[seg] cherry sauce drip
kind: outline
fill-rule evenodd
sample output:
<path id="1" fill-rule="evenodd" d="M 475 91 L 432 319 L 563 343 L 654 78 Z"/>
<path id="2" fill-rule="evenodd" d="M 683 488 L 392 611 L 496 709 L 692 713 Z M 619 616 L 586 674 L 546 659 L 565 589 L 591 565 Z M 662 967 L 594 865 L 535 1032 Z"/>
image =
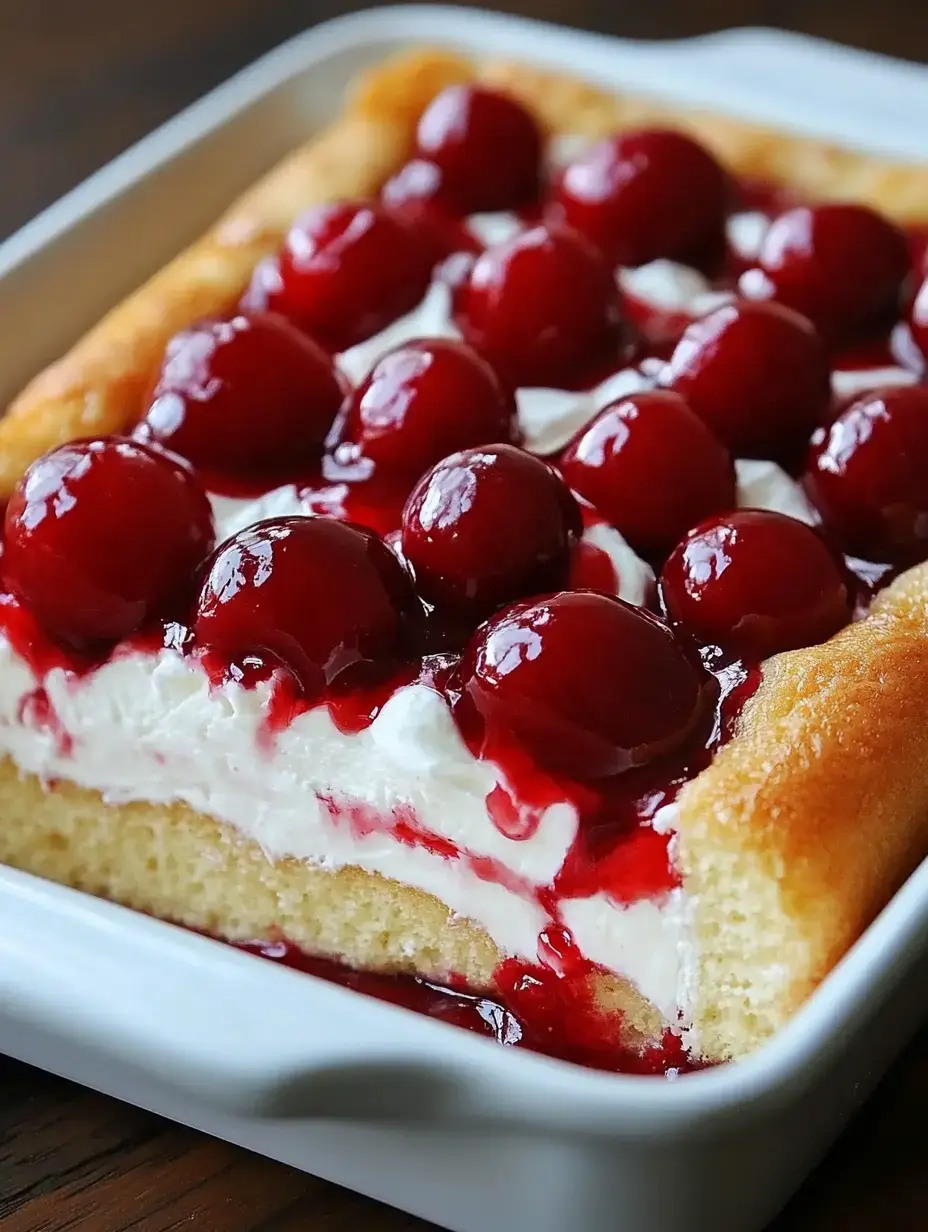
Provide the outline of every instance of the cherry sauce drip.
<path id="1" fill-rule="evenodd" d="M 621 902 L 661 897 L 679 883 L 667 853 L 668 838 L 651 825 L 658 810 L 673 802 L 682 785 L 703 769 L 734 729 L 740 709 L 760 682 L 760 668 L 728 660 L 709 647 L 703 657 L 719 686 L 711 731 L 670 760 L 593 786 L 543 774 L 515 745 L 480 749 L 501 768 L 501 783 L 487 799 L 489 813 L 500 830 L 515 842 L 529 839 L 548 805 L 569 799 L 581 818 L 578 835 L 553 886 L 538 888 L 520 880 L 497 862 L 470 852 L 424 827 L 411 810 L 399 808 L 386 817 L 354 802 L 331 798 L 321 800 L 334 825 L 350 827 L 359 837 L 378 831 L 407 846 L 466 863 L 477 876 L 538 900 L 551 920 L 539 937 L 538 963 L 506 959 L 495 974 L 493 997 L 469 990 L 453 979 L 445 986 L 414 977 L 361 973 L 304 954 L 285 940 L 241 944 L 242 949 L 349 988 L 485 1035 L 504 1045 L 528 1049 L 600 1069 L 638 1073 L 674 1074 L 696 1068 L 673 1033 L 666 1032 L 660 1045 L 641 1052 L 616 1047 L 615 1028 L 597 1009 L 590 980 L 603 972 L 581 955 L 558 914 L 558 899 L 604 893 Z M 409 487 L 375 471 L 327 458 L 273 475 L 231 476 L 204 471 L 200 475 L 211 492 L 242 498 L 259 496 L 276 485 L 293 482 L 301 491 L 307 512 L 360 523 L 384 535 L 397 530 Z M 445 694 L 457 715 L 465 740 L 476 750 L 480 737 L 461 705 L 456 683 L 456 656 L 427 658 L 372 688 L 320 699 L 340 732 L 357 733 L 370 725 L 395 689 L 418 679 Z M 202 662 L 214 684 L 233 678 L 245 688 L 267 681 L 270 690 L 259 754 L 272 753 L 277 736 L 308 708 L 289 672 L 254 657 L 232 668 L 205 655 Z M 573 388 L 589 389 L 633 359 L 665 358 L 689 321 L 683 314 L 659 312 L 628 296 L 626 306 L 636 337 L 609 360 L 572 379 Z M 81 678 L 103 660 L 58 647 L 14 598 L 0 594 L 0 628 L 40 680 L 56 667 Z M 905 338 L 897 328 L 838 352 L 832 363 L 843 370 L 916 363 Z M 614 591 L 614 567 L 604 552 L 582 543 L 572 564 L 572 585 Z M 64 757 L 70 745 L 44 687 L 39 686 L 23 700 L 22 719 L 52 732 Z M 864 614 L 872 596 L 895 575 L 890 567 L 847 557 L 847 565 L 860 583 L 856 616 Z M 183 625 L 171 624 L 147 629 L 116 650 L 186 649 L 189 638 Z M 739 186 L 741 208 L 774 213 L 794 203 L 787 192 L 745 182 Z M 712 282 L 716 290 L 732 290 L 744 268 L 744 260 L 729 251 Z M 928 233 L 910 235 L 914 264 L 924 262 Z M 523 220 L 536 222 L 540 207 L 534 202 L 521 208 Z"/>

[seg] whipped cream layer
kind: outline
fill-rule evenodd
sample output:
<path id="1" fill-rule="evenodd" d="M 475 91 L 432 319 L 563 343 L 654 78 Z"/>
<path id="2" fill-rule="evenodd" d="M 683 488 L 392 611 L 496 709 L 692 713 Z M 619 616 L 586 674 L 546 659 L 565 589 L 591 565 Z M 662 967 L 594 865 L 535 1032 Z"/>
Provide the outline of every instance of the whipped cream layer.
<path id="1" fill-rule="evenodd" d="M 475 758 L 464 744 L 445 699 L 427 684 L 399 687 L 366 730 L 347 734 L 337 728 L 325 706 L 312 707 L 271 737 L 266 726 L 273 683 L 212 685 L 197 660 L 166 648 L 158 653 L 121 652 L 82 678 L 56 667 L 41 680 L 0 636 L 0 748 L 23 771 L 97 790 L 109 803 L 182 801 L 256 841 L 271 859 L 293 857 L 327 869 L 353 865 L 433 894 L 456 914 L 477 922 L 507 955 L 537 963 L 539 935 L 552 921 L 537 892 L 553 883 L 577 835 L 578 813 L 569 800 L 556 801 L 534 817 L 531 837 L 512 840 L 498 829 L 487 810 L 487 796 L 497 788 L 509 789 L 495 764 Z M 657 898 L 621 903 L 602 893 L 558 902 L 561 917 L 584 955 L 631 980 L 671 1023 L 678 1021 L 678 990 L 691 976 L 681 969 L 683 915 L 677 890 Z"/>

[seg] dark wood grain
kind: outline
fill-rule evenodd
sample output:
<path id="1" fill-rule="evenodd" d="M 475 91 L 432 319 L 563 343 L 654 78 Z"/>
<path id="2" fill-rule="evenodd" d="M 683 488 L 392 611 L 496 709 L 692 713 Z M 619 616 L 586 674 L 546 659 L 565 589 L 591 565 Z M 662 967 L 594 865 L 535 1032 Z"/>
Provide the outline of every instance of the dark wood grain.
<path id="1" fill-rule="evenodd" d="M 340 0 L 159 0 L 155 4 L 118 0 L 0 0 L 0 238 L 105 161 L 245 63 L 307 24 L 345 10 Z M 0 1059 L 0 1223 L 6 1232 L 163 1232 L 189 1226 L 215 1232 L 399 1232 L 427 1225 L 344 1191 L 7 1060 Z M 775 1232 L 925 1232 L 928 1224 L 928 1034 L 923 1034 L 910 1048 L 823 1164 L 775 1225 Z M 917 60 L 928 60 L 928 6 L 918 0 L 608 0 L 513 0 L 501 6 L 515 12 L 633 37 L 679 37 L 740 24 L 777 25 Z"/>

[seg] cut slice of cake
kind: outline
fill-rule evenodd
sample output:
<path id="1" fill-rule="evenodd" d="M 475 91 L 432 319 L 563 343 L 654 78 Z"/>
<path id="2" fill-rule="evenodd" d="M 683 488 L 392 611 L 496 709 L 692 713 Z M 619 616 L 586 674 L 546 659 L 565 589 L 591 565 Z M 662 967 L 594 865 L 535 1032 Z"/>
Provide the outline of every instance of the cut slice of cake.
<path id="1" fill-rule="evenodd" d="M 609 1068 L 665 1070 L 742 1056 L 775 1032 L 820 982 L 928 850 L 928 740 L 919 716 L 928 692 L 928 497 L 921 478 L 928 460 L 925 297 L 906 292 L 924 262 L 928 167 L 905 167 L 533 73 L 429 52 L 386 64 L 363 81 L 339 122 L 249 192 L 212 230 L 121 305 L 20 395 L 0 424 L 0 483 L 7 498 L 0 601 L 0 860 L 235 943 L 273 947 L 494 1000 L 480 1021 L 492 1035 Z"/>

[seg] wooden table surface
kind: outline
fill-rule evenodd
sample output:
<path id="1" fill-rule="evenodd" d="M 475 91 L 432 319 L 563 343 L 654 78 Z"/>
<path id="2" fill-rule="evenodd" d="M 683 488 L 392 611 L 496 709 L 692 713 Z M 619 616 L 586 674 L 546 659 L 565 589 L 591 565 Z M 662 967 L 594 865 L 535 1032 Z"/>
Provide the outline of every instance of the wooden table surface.
<path id="1" fill-rule="evenodd" d="M 119 0 L 0 0 L 0 238 L 120 150 L 251 59 L 307 24 L 346 9 L 338 0 L 160 0 L 153 4 Z M 0 1057 L 0 1224 L 6 1232 L 163 1232 L 184 1226 L 215 1232 L 393 1232 L 427 1225 L 326 1184 Z M 928 1222 L 928 1033 L 922 1033 L 774 1227 L 777 1232 L 926 1232 Z M 919 0 L 647 0 L 513 0 L 500 6 L 515 12 L 633 37 L 678 37 L 739 24 L 778 25 L 922 61 L 928 60 L 928 6 Z"/>

